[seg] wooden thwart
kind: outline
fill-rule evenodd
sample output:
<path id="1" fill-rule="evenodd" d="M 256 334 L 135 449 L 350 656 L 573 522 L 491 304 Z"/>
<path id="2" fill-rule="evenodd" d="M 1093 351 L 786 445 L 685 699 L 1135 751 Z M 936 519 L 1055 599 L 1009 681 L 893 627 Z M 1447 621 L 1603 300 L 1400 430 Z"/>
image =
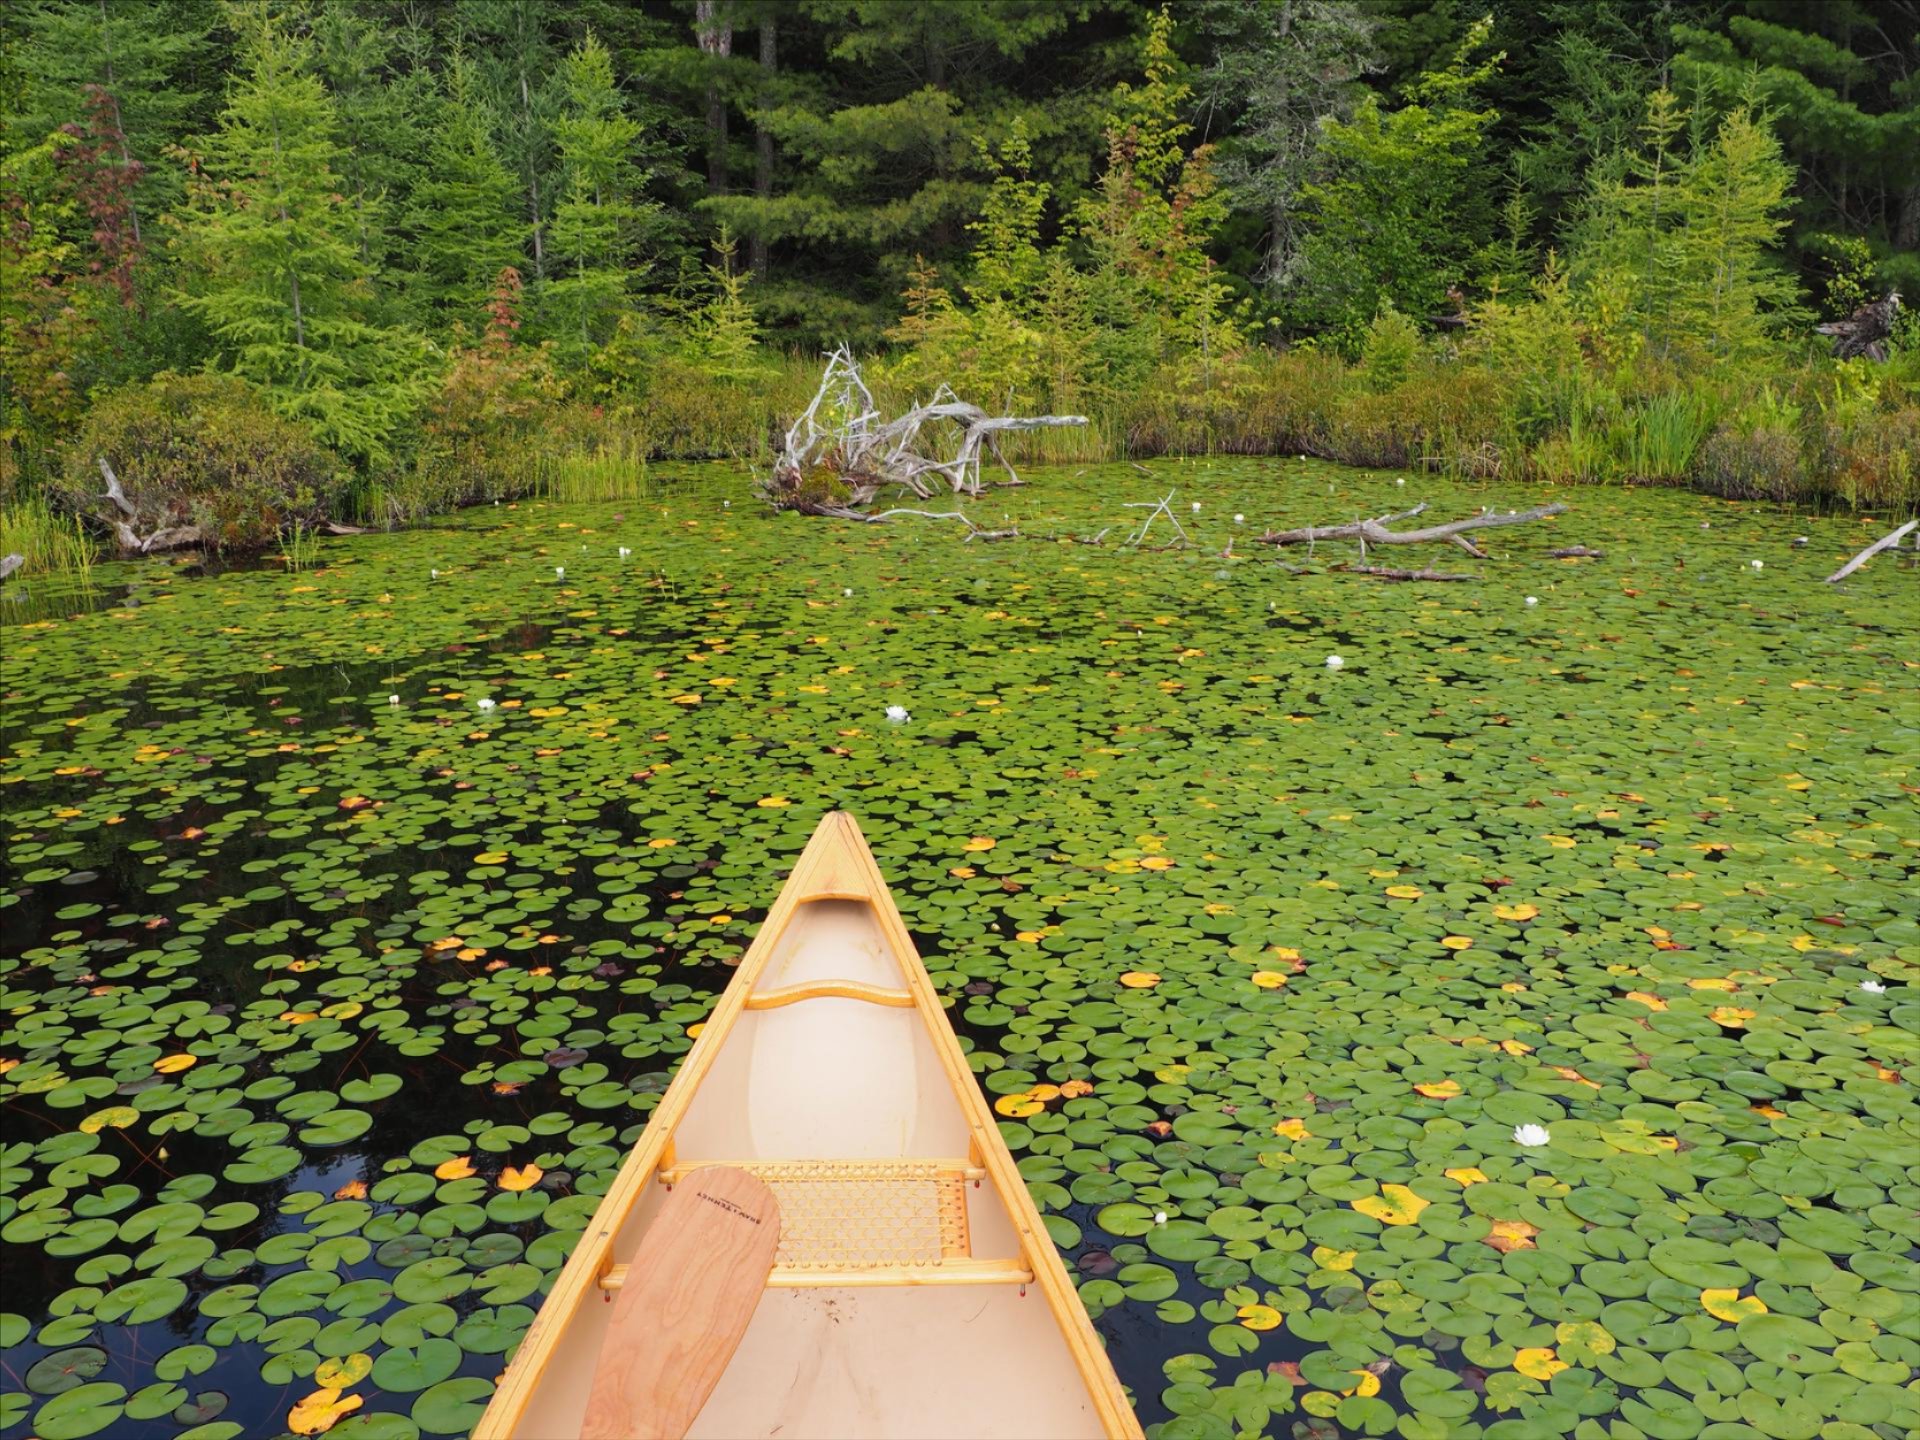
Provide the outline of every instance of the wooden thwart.
<path id="1" fill-rule="evenodd" d="M 676 1188 L 636 1254 L 629 1272 L 638 1278 L 621 1287 L 599 1359 L 581 1433 L 582 1440 L 676 1440 L 685 1435 L 725 1371 L 765 1291 L 780 1237 L 780 1215 L 773 1191 L 750 1171 L 710 1165 Z"/>

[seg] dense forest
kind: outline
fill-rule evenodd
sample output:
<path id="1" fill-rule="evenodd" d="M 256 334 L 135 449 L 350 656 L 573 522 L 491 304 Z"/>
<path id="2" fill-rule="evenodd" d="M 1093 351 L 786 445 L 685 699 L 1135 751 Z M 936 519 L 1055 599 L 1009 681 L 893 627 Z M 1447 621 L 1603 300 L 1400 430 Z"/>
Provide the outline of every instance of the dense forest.
<path id="1" fill-rule="evenodd" d="M 1895 506 L 1920 499 L 1920 353 L 1911 316 L 1885 304 L 1833 354 L 1814 328 L 1920 283 L 1920 4 L 1912 0 L 1080 0 L 577 0 L 23 0 L 5 13 L 4 277 L 0 277 L 0 487 L 14 528 L 98 509 L 102 459 L 115 465 L 146 528 L 170 519 L 231 545 L 332 516 L 392 521 L 494 495 L 587 482 L 653 455 L 754 454 L 810 392 L 822 347 L 851 343 L 890 395 L 924 395 L 944 380 L 987 406 L 1088 413 L 1088 431 L 1032 442 L 1043 455 L 1309 451 L 1353 463 L 1697 485 L 1736 496 Z"/>

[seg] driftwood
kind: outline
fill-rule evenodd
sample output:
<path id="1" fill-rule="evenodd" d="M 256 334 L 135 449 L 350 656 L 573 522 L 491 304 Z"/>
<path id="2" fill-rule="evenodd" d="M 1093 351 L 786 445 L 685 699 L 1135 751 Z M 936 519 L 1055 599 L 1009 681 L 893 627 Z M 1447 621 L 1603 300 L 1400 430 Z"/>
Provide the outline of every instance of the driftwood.
<path id="1" fill-rule="evenodd" d="M 1559 502 L 1520 512 L 1501 513 L 1489 510 L 1457 521 L 1410 530 L 1390 531 L 1388 525 L 1423 514 L 1427 508 L 1424 502 L 1407 511 L 1335 525 L 1305 527 L 1281 532 L 1269 532 L 1255 538 L 1270 545 L 1285 546 L 1349 539 L 1359 541 L 1363 558 L 1368 544 L 1378 546 L 1445 541 L 1454 544 L 1476 558 L 1486 558 L 1485 553 L 1465 537 L 1465 532 L 1524 523 L 1563 513 L 1567 507 Z"/>
<path id="2" fill-rule="evenodd" d="M 137 513 L 106 458 L 100 455 L 96 461 L 107 487 L 104 498 L 113 504 L 121 514 L 103 517 L 114 532 L 122 552 L 144 554 L 205 544 L 206 536 L 200 527 L 192 525 L 164 526 L 142 537 L 129 522 Z"/>
<path id="3" fill-rule="evenodd" d="M 813 400 L 788 430 L 770 475 L 758 485 L 760 492 L 776 509 L 860 519 L 865 507 L 891 486 L 923 501 L 942 488 L 954 494 L 977 496 L 985 487 L 983 464 L 989 454 L 1006 472 L 1005 485 L 1022 483 L 999 446 L 999 436 L 1016 431 L 1085 425 L 1085 416 L 994 417 L 942 384 L 928 402 L 884 423 L 852 355 L 844 346 L 832 352 Z M 930 442 L 939 434 L 949 442 L 937 450 Z"/>
<path id="4" fill-rule="evenodd" d="M 16 552 L 0 557 L 0 581 L 5 579 L 23 566 L 25 562 L 24 555 Z"/>
<path id="5" fill-rule="evenodd" d="M 1846 578 L 1882 551 L 1895 547 L 1907 535 L 1920 526 L 1920 518 L 1907 522 L 1889 534 L 1884 536 L 1856 555 L 1841 568 L 1826 579 L 1825 583 L 1832 584 Z"/>
<path id="6" fill-rule="evenodd" d="M 1603 558 L 1603 552 L 1581 545 L 1576 545 L 1549 551 L 1549 558 Z"/>

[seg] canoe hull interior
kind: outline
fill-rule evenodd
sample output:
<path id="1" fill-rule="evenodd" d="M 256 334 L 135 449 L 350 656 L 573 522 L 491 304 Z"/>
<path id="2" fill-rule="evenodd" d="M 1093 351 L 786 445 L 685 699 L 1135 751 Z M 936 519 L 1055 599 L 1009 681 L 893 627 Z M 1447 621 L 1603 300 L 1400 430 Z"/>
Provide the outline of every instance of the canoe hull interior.
<path id="1" fill-rule="evenodd" d="M 740 1345 L 688 1433 L 709 1440 L 879 1440 L 1139 1436 L 1140 1431 L 958 1048 L 933 990 L 851 817 L 825 819 L 697 1045 L 588 1229 L 475 1435 L 481 1440 L 562 1440 L 578 1436 L 615 1307 L 611 1300 L 672 1186 L 701 1164 L 739 1164 L 759 1174 L 780 1201 L 780 1252 Z"/>

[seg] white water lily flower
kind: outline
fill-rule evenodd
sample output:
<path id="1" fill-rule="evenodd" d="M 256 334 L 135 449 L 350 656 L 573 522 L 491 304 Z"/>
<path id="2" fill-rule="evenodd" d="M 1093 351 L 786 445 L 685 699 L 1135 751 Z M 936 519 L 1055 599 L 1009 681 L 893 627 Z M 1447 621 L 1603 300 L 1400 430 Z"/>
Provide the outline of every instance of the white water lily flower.
<path id="1" fill-rule="evenodd" d="M 476 702 L 477 708 L 483 711 L 489 711 L 496 707 L 496 702 L 490 698 L 482 698 Z"/>
<path id="2" fill-rule="evenodd" d="M 843 587 L 843 597 L 851 597 L 854 593 L 852 587 Z"/>
<path id="3" fill-rule="evenodd" d="M 1526 596 L 1524 604 L 1529 607 L 1536 606 L 1539 602 L 1538 596 Z"/>
<path id="4" fill-rule="evenodd" d="M 1405 477 L 1400 477 L 1396 479 L 1396 485 L 1399 486 L 1404 487 L 1406 483 Z"/>
<path id="5" fill-rule="evenodd" d="M 1865 993 L 1877 995 L 1886 993 L 1887 985 L 1875 980 L 1867 979 L 1861 981 L 1859 987 Z"/>
<path id="6" fill-rule="evenodd" d="M 1165 1211 L 1155 1211 L 1154 1218 L 1154 1225 L 1163 1225 L 1167 1223 L 1168 1217 Z"/>
<path id="7" fill-rule="evenodd" d="M 396 694 L 390 694 L 388 698 L 388 704 L 391 706 L 398 706 L 401 702 L 400 697 Z"/>
<path id="8" fill-rule="evenodd" d="M 620 546 L 618 549 L 618 556 L 622 559 L 629 558 L 632 552 L 630 547 Z"/>
<path id="9" fill-rule="evenodd" d="M 1764 568 L 1764 562 L 1757 558 L 1750 561 L 1751 568 L 1758 570 Z"/>
<path id="10" fill-rule="evenodd" d="M 1550 1138 L 1549 1131 L 1544 1127 L 1537 1124 L 1528 1123 L 1517 1126 L 1513 1133 L 1513 1138 L 1516 1143 L 1524 1147 L 1540 1147 L 1548 1144 Z"/>
<path id="11" fill-rule="evenodd" d="M 430 569 L 430 579 L 437 579 L 440 573 L 437 569 Z"/>
<path id="12" fill-rule="evenodd" d="M 565 579 L 565 568 L 561 566 L 557 566 L 553 568 L 557 579 Z"/>
<path id="13" fill-rule="evenodd" d="M 1344 667 L 1344 661 L 1342 657 L 1338 655 L 1329 655 L 1325 661 L 1325 667 L 1330 670 L 1338 670 Z"/>
<path id="14" fill-rule="evenodd" d="M 1245 523 L 1245 517 L 1243 513 L 1236 513 L 1233 518 L 1236 524 L 1241 524 Z"/>
<path id="15" fill-rule="evenodd" d="M 1200 513 L 1202 507 L 1200 502 L 1191 502 L 1191 511 L 1196 514 Z"/>
<path id="16" fill-rule="evenodd" d="M 891 705 L 886 708 L 886 717 L 889 722 L 897 724 L 906 722 L 910 717 L 910 713 L 905 707 L 898 705 Z"/>
<path id="17" fill-rule="evenodd" d="M 730 509 L 730 500 L 723 500 L 723 509 Z"/>

